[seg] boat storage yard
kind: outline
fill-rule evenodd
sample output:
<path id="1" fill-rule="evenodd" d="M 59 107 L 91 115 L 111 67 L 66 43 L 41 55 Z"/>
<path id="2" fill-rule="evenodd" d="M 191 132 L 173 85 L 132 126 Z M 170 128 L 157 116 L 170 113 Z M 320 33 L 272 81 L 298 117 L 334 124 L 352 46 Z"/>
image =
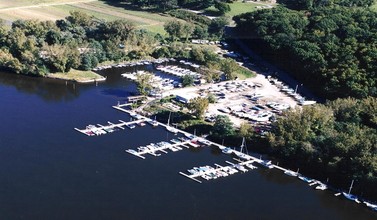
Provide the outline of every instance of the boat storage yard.
<path id="1" fill-rule="evenodd" d="M 117 110 L 121 111 L 130 115 L 133 120 L 128 122 L 120 120 L 116 123 L 109 122 L 105 125 L 97 124 L 97 126 L 93 125 L 89 125 L 84 129 L 73 128 L 76 130 L 88 136 L 100 135 L 112 132 L 118 130 L 125 130 L 125 127 L 132 129 L 136 127 L 136 125 L 141 126 L 148 124 L 152 126 L 160 126 L 165 127 L 167 131 L 183 135 L 183 136 L 171 139 L 170 142 L 164 141 L 156 143 L 151 143 L 145 146 L 140 146 L 135 149 L 128 149 L 124 151 L 141 159 L 146 159 L 146 154 L 157 157 L 170 152 L 176 152 L 186 148 L 194 147 L 217 146 L 224 154 L 228 154 L 234 156 L 233 161 L 225 161 L 226 165 L 213 164 L 213 166 L 205 165 L 189 168 L 183 172 L 179 172 L 182 176 L 186 177 L 198 183 L 202 183 L 203 180 L 213 180 L 223 177 L 227 177 L 237 173 L 244 173 L 262 167 L 269 169 L 275 168 L 282 171 L 288 176 L 295 177 L 305 182 L 310 186 L 317 190 L 324 190 L 329 189 L 327 185 L 320 181 L 306 177 L 300 174 L 298 169 L 296 172 L 271 163 L 271 161 L 255 157 L 243 152 L 241 146 L 241 151 L 236 150 L 194 135 L 176 128 L 172 129 L 169 125 L 164 124 L 138 114 L 130 110 L 123 109 L 130 104 L 119 104 L 111 107 Z M 357 203 L 361 203 L 357 197 L 351 194 L 336 190 L 335 196 L 343 195 L 348 199 Z M 363 204 L 377 212 L 377 205 L 363 200 Z"/>

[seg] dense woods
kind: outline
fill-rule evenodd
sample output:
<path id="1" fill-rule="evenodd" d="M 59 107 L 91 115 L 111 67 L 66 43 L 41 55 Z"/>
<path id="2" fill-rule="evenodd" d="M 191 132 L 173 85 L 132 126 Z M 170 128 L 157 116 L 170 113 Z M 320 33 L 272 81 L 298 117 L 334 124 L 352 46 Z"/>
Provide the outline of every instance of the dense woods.
<path id="1" fill-rule="evenodd" d="M 365 8 L 332 5 L 325 7 L 317 7 L 303 11 L 292 10 L 282 7 L 278 7 L 271 10 L 259 10 L 254 12 L 243 14 L 234 18 L 239 32 L 264 53 L 269 53 L 271 58 L 279 65 L 293 73 L 299 79 L 323 97 L 331 99 L 350 96 L 359 98 L 377 95 L 377 77 L 376 73 L 377 47 L 377 13 Z M 262 42 L 264 46 L 260 47 L 256 42 Z"/>
<path id="2" fill-rule="evenodd" d="M 16 73 L 34 75 L 44 75 L 51 72 L 67 72 L 72 68 L 84 70 L 89 70 L 96 66 L 99 62 L 126 60 L 152 53 L 158 42 L 154 35 L 142 30 L 136 30 L 133 24 L 124 20 L 117 20 L 108 22 L 100 20 L 81 12 L 74 11 L 65 19 L 54 22 L 48 21 L 24 20 L 18 20 L 14 22 L 10 28 L 2 23 L 0 26 L 0 68 Z"/>
<path id="3" fill-rule="evenodd" d="M 320 104 L 287 112 L 274 123 L 274 129 L 268 136 L 273 152 L 288 161 L 294 161 L 293 164 L 304 169 L 309 167 L 312 172 L 318 170 L 317 175 L 322 176 L 340 178 L 340 182 L 349 182 L 350 178 L 358 180 L 359 185 L 370 186 L 377 185 L 377 99 L 372 97 L 362 99 L 357 99 L 351 98 L 334 100 L 324 105 Z M 377 191 L 373 189 L 367 189 L 369 193 L 373 192 L 375 196 Z"/>

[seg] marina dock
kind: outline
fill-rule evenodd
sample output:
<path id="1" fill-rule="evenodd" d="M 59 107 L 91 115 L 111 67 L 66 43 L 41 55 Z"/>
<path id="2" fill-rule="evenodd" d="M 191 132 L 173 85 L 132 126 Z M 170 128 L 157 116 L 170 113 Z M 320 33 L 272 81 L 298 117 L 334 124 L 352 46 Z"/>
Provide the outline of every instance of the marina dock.
<path id="1" fill-rule="evenodd" d="M 253 160 L 247 161 L 236 161 L 239 163 L 235 163 L 227 161 L 225 162 L 229 164 L 230 165 L 224 166 L 215 163 L 215 167 L 210 166 L 206 166 L 194 167 L 186 171 L 190 174 L 187 174 L 183 172 L 178 173 L 186 177 L 199 183 L 203 182 L 197 179 L 198 177 L 202 178 L 206 180 L 216 179 L 222 177 L 226 177 L 233 174 L 240 172 L 244 172 L 244 173 L 248 171 L 247 167 L 251 170 L 258 168 L 252 165 L 252 163 L 256 161 Z M 245 167 L 244 165 L 249 165 Z"/>
<path id="2" fill-rule="evenodd" d="M 95 125 L 89 125 L 85 127 L 87 128 L 82 129 L 74 128 L 75 130 L 88 136 L 96 136 L 104 134 L 111 133 L 119 129 L 125 130 L 124 126 L 131 128 L 133 126 L 138 125 L 141 123 L 145 122 L 145 120 L 143 119 L 138 119 L 140 120 L 136 120 L 127 122 L 121 120 L 120 119 L 118 123 L 113 123 L 109 121 L 108 122 L 107 121 L 108 125 L 103 125 L 99 124 Z"/>
<path id="3" fill-rule="evenodd" d="M 158 152 L 161 152 L 167 154 L 168 152 L 167 150 L 174 152 L 184 149 L 181 147 L 188 148 L 190 147 L 186 145 L 190 145 L 191 140 L 188 140 L 180 142 L 172 143 L 162 141 L 158 143 L 152 143 L 145 146 L 139 146 L 137 149 L 139 150 L 129 149 L 124 151 L 140 158 L 145 159 L 144 155 L 149 154 L 154 156 L 158 156 L 162 155 Z"/>

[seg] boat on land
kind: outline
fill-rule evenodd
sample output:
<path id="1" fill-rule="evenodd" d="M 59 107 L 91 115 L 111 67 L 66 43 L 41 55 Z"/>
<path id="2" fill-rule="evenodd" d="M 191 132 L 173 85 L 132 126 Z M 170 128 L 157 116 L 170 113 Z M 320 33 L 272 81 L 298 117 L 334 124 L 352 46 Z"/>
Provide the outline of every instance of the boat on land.
<path id="1" fill-rule="evenodd" d="M 354 180 L 352 180 L 348 193 L 342 192 L 343 196 L 348 199 L 352 201 L 355 201 L 357 203 L 361 203 L 359 199 L 355 195 L 351 194 L 351 191 L 353 186 Z"/>

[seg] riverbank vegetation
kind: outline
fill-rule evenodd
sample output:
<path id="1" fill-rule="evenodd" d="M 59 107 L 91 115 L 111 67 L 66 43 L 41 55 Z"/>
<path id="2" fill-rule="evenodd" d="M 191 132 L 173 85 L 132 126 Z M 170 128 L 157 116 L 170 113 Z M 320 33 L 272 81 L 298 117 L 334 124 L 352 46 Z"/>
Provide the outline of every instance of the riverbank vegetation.
<path id="1" fill-rule="evenodd" d="M 339 183 L 344 187 L 341 183 L 348 182 L 352 179 L 358 180 L 358 193 L 362 192 L 370 196 L 377 195 L 377 191 L 374 187 L 377 183 L 377 99 L 372 97 L 362 99 L 357 99 L 351 98 L 334 100 L 324 105 L 320 104 L 306 107 L 286 112 L 273 123 L 273 129 L 267 136 L 271 146 L 271 153 L 285 159 L 291 165 L 309 170 L 317 176 L 324 177 L 332 177 L 335 183 Z"/>

